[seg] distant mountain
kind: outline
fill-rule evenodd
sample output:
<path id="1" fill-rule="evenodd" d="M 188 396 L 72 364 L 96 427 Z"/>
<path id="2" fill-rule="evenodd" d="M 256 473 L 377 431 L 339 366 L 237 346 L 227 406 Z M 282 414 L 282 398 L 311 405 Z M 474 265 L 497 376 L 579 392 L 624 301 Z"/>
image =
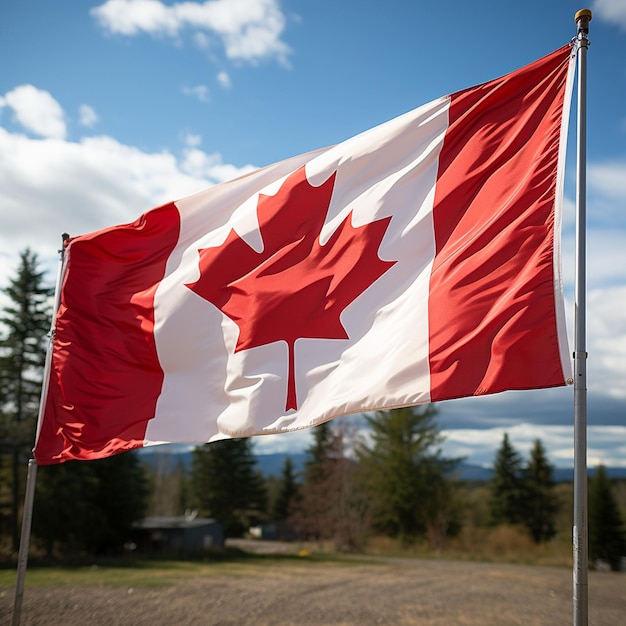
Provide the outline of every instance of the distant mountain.
<path id="1" fill-rule="evenodd" d="M 304 453 L 284 454 L 286 453 L 276 453 L 272 454 L 265 454 L 256 456 L 257 463 L 260 470 L 263 475 L 280 477 L 284 466 L 285 459 L 289 457 L 293 465 L 294 473 L 297 475 L 302 474 L 308 455 Z"/>
<path id="2" fill-rule="evenodd" d="M 460 464 L 457 469 L 457 479 L 467 481 L 487 481 L 491 479 L 493 473 L 492 469 L 470 464 Z M 555 482 L 573 482 L 574 478 L 574 472 L 573 468 L 559 468 L 553 469 L 553 478 Z M 626 468 L 614 467 L 606 467 L 607 475 L 613 479 L 626 479 Z M 594 476 L 596 467 L 588 467 L 588 476 Z"/>
<path id="3" fill-rule="evenodd" d="M 193 451 L 189 446 L 169 446 L 157 446 L 142 448 L 138 450 L 141 459 L 151 473 L 172 471 L 181 466 L 186 469 L 190 469 Z M 285 460 L 289 456 L 293 464 L 295 474 L 302 473 L 307 455 L 303 453 L 286 454 L 282 453 L 256 455 L 258 468 L 264 476 L 281 476 Z"/>
<path id="4" fill-rule="evenodd" d="M 153 446 L 137 449 L 141 460 L 151 473 L 156 474 L 161 472 L 166 474 L 176 469 L 181 465 L 186 471 L 191 467 L 192 451 L 189 446 L 182 447 L 171 445 L 165 446 Z"/>
<path id="5" fill-rule="evenodd" d="M 138 449 L 142 459 L 152 473 L 173 471 L 181 464 L 185 469 L 189 469 L 191 465 L 192 451 L 189 446 L 158 446 Z M 307 453 L 276 453 L 255 455 L 258 468 L 264 476 L 271 476 L 280 477 L 284 466 L 285 458 L 290 457 L 296 474 L 302 474 L 307 458 Z M 462 463 L 457 467 L 456 476 L 458 480 L 483 482 L 491 479 L 492 469 L 477 465 Z M 573 468 L 554 468 L 553 477 L 556 482 L 572 482 L 574 475 Z M 606 467 L 609 478 L 618 479 L 626 479 L 626 467 Z M 589 467 L 589 475 L 594 476 L 595 468 Z"/>
<path id="6" fill-rule="evenodd" d="M 460 463 L 457 467 L 455 474 L 457 480 L 466 481 L 472 481 L 481 482 L 490 480 L 493 472 L 490 468 L 486 468 L 482 466 L 463 463 Z"/>

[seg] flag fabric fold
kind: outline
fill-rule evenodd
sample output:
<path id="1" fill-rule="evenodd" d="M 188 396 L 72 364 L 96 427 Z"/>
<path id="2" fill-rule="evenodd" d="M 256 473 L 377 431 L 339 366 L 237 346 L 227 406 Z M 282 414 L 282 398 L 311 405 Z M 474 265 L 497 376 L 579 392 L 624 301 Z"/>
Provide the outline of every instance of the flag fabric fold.
<path id="1" fill-rule="evenodd" d="M 511 74 L 436 100 L 333 147 L 288 159 L 143 214 L 137 221 L 71 239 L 67 248 L 47 384 L 34 452 L 38 465 L 105 457 L 129 449 L 165 442 L 201 443 L 226 438 L 278 433 L 310 427 L 341 415 L 513 390 L 561 386 L 572 375 L 565 328 L 560 261 L 560 218 L 565 148 L 573 68 L 572 50 L 569 45 Z"/>

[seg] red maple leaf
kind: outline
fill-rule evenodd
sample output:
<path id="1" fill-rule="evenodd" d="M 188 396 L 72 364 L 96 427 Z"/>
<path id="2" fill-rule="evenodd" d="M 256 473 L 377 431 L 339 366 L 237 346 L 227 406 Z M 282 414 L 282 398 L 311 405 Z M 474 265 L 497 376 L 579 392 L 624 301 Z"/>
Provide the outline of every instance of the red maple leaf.
<path id="1" fill-rule="evenodd" d="M 342 311 L 396 262 L 381 261 L 377 251 L 391 219 L 386 218 L 355 228 L 351 225 L 351 212 L 323 246 L 319 241 L 334 187 L 335 173 L 319 187 L 310 186 L 302 167 L 287 178 L 275 196 L 259 195 L 257 215 L 264 248 L 260 253 L 254 250 L 232 230 L 221 246 L 199 250 L 200 279 L 186 286 L 199 295 L 212 303 L 237 324 L 239 331 L 235 352 L 283 340 L 288 344 L 289 362 L 286 410 L 297 408 L 294 357 L 294 345 L 298 338 L 349 339 L 340 319 Z"/>

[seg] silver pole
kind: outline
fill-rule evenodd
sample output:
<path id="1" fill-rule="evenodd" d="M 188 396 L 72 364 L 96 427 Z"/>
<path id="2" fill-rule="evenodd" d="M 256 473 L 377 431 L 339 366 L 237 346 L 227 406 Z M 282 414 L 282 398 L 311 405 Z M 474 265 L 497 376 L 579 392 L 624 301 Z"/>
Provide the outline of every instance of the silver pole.
<path id="1" fill-rule="evenodd" d="M 12 618 L 12 626 L 19 626 L 21 618 L 21 610 L 24 591 L 24 583 L 27 566 L 33 508 L 37 469 L 37 465 L 34 459 L 30 458 L 28 462 L 28 468 L 24 509 L 22 517 L 22 522 L 20 543 L 18 557 L 17 575 L 15 596 L 13 613 Z"/>
<path id="2" fill-rule="evenodd" d="M 578 85 L 577 128 L 576 241 L 576 266 L 574 324 L 575 343 L 574 354 L 574 516 L 573 539 L 573 605 L 575 626 L 588 626 L 588 525 L 587 502 L 587 421 L 586 322 L 586 96 L 587 87 L 586 57 L 589 44 L 588 35 L 592 12 L 586 8 L 576 12 L 577 34 Z"/>
<path id="3" fill-rule="evenodd" d="M 21 619 L 21 612 L 30 543 L 30 539 L 36 480 L 37 466 L 35 460 L 31 458 L 28 462 L 28 466 L 25 497 L 18 557 L 15 595 L 12 619 L 12 626 L 19 626 Z M 56 315 L 59 308 L 62 275 L 64 270 L 64 259 L 65 245 L 70 236 L 64 233 L 62 237 L 63 243 L 60 253 L 60 262 L 55 291 L 55 298 L 49 342 L 46 357 L 40 401 L 37 429 L 37 435 L 40 429 L 44 406 L 48 388 L 48 383 L 51 367 L 52 348 Z"/>

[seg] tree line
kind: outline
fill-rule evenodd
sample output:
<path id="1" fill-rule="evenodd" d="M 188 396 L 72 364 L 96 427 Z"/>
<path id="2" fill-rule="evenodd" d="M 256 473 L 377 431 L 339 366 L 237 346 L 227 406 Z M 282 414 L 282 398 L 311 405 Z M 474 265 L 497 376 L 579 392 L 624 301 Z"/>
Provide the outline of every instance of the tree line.
<path id="1" fill-rule="evenodd" d="M 472 504 L 467 495 L 467 486 L 456 478 L 461 459 L 445 457 L 441 449 L 443 438 L 437 426 L 436 406 L 408 407 L 364 415 L 367 428 L 357 432 L 341 419 L 314 427 L 303 472 L 299 475 L 288 457 L 279 477 L 264 477 L 258 470 L 251 439 L 226 440 L 195 447 L 190 468 L 181 465 L 149 473 L 136 452 L 127 452 L 101 461 L 73 462 L 39 468 L 33 520 L 33 543 L 44 555 L 75 554 L 103 554 L 119 551 L 130 536 L 132 523 L 150 513 L 178 515 L 190 509 L 223 522 L 228 537 L 243 536 L 251 527 L 277 521 L 289 536 L 308 540 L 332 542 L 337 550 L 361 550 L 373 536 L 391 537 L 404 545 L 423 540 L 434 550 L 439 550 L 464 527 Z M 6 303 L 0 317 L 0 554 L 14 556 L 18 546 L 26 467 L 34 439 L 45 354 L 50 324 L 52 290 L 46 285 L 35 253 L 24 250 L 16 273 L 2 290 Z M 505 434 L 494 459 L 493 477 L 488 484 L 488 514 L 484 524 L 519 526 L 537 543 L 549 542 L 557 533 L 556 520 L 562 505 L 555 493 L 552 469 L 541 441 L 537 440 L 525 462 Z M 602 559 L 616 569 L 626 550 L 623 516 L 611 482 L 601 467 L 590 482 L 589 501 L 590 559 Z"/>

